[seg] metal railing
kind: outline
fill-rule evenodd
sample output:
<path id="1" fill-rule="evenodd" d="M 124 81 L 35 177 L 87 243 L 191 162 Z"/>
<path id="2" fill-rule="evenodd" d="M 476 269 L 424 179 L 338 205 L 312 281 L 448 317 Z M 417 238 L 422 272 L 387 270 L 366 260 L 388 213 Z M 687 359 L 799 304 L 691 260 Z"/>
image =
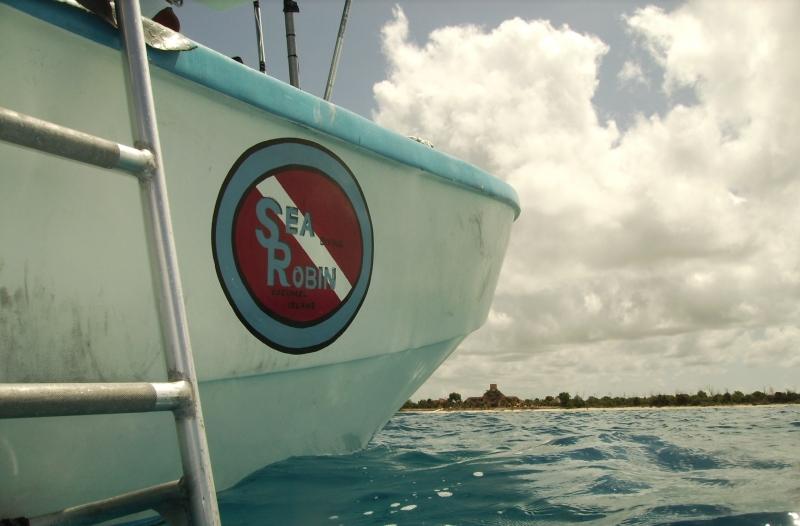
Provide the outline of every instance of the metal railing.
<path id="1" fill-rule="evenodd" d="M 172 411 L 175 420 L 183 471 L 183 479 L 38 517 L 28 517 L 28 524 L 39 526 L 55 524 L 92 524 L 152 508 L 173 523 L 200 526 L 218 526 L 220 522 L 182 291 L 172 227 L 164 168 L 161 153 L 149 69 L 138 0 L 118 0 L 116 4 L 125 60 L 129 98 L 135 123 L 134 138 L 136 147 L 130 147 L 5 109 L 0 107 L 0 140 L 101 167 L 127 172 L 138 176 L 145 199 L 144 212 L 148 225 L 148 245 L 153 263 L 152 271 L 160 292 L 159 315 L 169 382 L 34 384 L 0 384 L 0 418 L 13 418 L 162 411 Z M 186 503 L 187 513 L 181 513 Z"/>

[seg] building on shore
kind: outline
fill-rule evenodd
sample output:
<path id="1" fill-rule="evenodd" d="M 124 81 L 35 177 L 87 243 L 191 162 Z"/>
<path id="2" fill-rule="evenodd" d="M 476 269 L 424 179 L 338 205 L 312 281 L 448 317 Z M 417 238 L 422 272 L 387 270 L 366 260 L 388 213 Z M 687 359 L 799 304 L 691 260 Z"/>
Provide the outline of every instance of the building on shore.
<path id="1" fill-rule="evenodd" d="M 492 383 L 487 391 L 480 397 L 468 397 L 463 403 L 463 407 L 468 408 L 496 408 L 507 407 L 509 408 L 521 406 L 521 400 L 515 396 L 506 396 L 498 389 L 497 384 Z"/>

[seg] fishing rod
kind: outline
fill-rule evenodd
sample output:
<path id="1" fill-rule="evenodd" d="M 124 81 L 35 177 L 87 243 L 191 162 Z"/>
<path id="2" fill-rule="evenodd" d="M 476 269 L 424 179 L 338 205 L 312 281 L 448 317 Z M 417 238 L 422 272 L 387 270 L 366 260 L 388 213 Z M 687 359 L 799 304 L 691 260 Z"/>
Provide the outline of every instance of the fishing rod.
<path id="1" fill-rule="evenodd" d="M 283 0 L 283 7 L 287 48 L 287 54 L 290 84 L 299 89 L 299 62 L 296 44 L 296 36 L 294 24 L 294 13 L 300 13 L 298 2 L 294 0 Z M 351 0 L 345 0 L 339 28 L 323 98 L 328 101 L 331 97 L 340 59 L 344 36 L 349 16 Z M 264 43 L 262 17 L 260 5 L 260 0 L 253 0 L 253 8 L 255 23 L 259 62 L 259 71 L 266 74 L 266 61 Z"/>
<path id="2" fill-rule="evenodd" d="M 283 9 L 285 22 L 285 26 L 290 84 L 299 89 L 300 87 L 299 82 L 298 59 L 295 40 L 294 18 L 293 20 L 294 13 L 299 13 L 299 7 L 297 2 L 293 0 L 284 0 L 284 5 Z"/>
<path id="3" fill-rule="evenodd" d="M 345 31 L 348 19 L 351 0 L 345 0 L 339 29 L 330 68 L 327 82 L 323 98 L 327 101 L 330 101 L 338 67 L 339 59 Z"/>
<path id="4" fill-rule="evenodd" d="M 299 12 L 299 7 L 296 1 L 290 0 L 284 0 L 283 7 L 285 22 L 289 68 L 290 84 L 299 88 L 298 59 L 295 40 L 295 34 L 293 14 Z M 266 57 L 264 44 L 262 14 L 260 4 L 260 0 L 253 0 L 253 5 L 260 72 L 266 73 Z"/>
<path id="5" fill-rule="evenodd" d="M 266 66 L 262 24 L 261 11 L 259 0 L 254 0 L 253 3 L 258 50 L 259 66 L 259 71 L 266 74 Z"/>

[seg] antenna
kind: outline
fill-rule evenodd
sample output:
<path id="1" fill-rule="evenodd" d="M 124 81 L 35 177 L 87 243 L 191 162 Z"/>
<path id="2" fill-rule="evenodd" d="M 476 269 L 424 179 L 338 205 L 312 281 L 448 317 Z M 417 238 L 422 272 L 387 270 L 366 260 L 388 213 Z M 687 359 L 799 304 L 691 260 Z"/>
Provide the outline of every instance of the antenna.
<path id="1" fill-rule="evenodd" d="M 295 42 L 295 33 L 293 15 L 300 11 L 297 2 L 293 0 L 284 0 L 284 6 L 283 10 L 285 17 L 285 25 L 290 83 L 294 87 L 299 88 L 298 57 Z"/>
<path id="2" fill-rule="evenodd" d="M 327 83 L 324 94 L 324 100 L 329 101 L 331 97 L 339 62 L 341 49 L 348 18 L 351 0 L 345 0 L 339 29 L 333 55 Z"/>
<path id="3" fill-rule="evenodd" d="M 259 72 L 266 73 L 265 51 L 264 47 L 262 25 L 261 12 L 259 0 L 254 0 L 253 3 L 258 50 L 259 62 Z"/>

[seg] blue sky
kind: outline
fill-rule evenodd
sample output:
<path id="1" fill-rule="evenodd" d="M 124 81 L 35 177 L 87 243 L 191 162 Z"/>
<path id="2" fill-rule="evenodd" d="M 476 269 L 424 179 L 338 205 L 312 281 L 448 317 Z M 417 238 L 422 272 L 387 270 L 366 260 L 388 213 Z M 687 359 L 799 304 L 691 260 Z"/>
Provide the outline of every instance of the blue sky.
<path id="1" fill-rule="evenodd" d="M 473 24 L 489 28 L 514 17 L 549 20 L 555 26 L 567 25 L 577 32 L 597 35 L 611 47 L 604 58 L 594 102 L 602 116 L 628 122 L 635 112 L 663 112 L 669 103 L 663 94 L 642 88 L 619 91 L 615 75 L 631 53 L 646 59 L 626 34 L 622 15 L 649 3 L 624 1 L 590 1 L 462 0 L 416 1 L 353 0 L 334 95 L 337 104 L 369 118 L 375 107 L 371 86 L 385 77 L 387 63 L 381 50 L 381 29 L 392 17 L 392 7 L 401 5 L 410 22 L 411 40 L 423 45 L 432 30 L 449 25 Z M 230 56 L 239 55 L 253 68 L 258 64 L 252 6 L 250 2 L 222 11 L 215 10 L 193 0 L 188 0 L 178 11 L 183 25 L 182 31 L 192 38 Z M 343 4 L 337 0 L 300 0 L 301 13 L 295 16 L 301 68 L 301 88 L 319 96 L 323 94 Z M 282 1 L 263 0 L 262 13 L 269 74 L 288 82 Z M 668 9 L 679 2 L 672 1 L 656 3 Z M 690 92 L 676 94 L 685 99 Z"/>
<path id="2" fill-rule="evenodd" d="M 799 87 L 800 37 L 791 22 L 800 19 L 800 4 L 787 0 L 767 2 L 479 1 L 410 1 L 354 0 L 333 101 L 400 133 L 428 138 L 441 150 L 462 157 L 514 185 L 520 195 L 524 212 L 516 224 L 493 308 L 485 327 L 469 338 L 416 395 L 438 397 L 454 391 L 473 395 L 492 382 L 519 396 L 542 396 L 564 390 L 583 395 L 799 388 L 800 243 L 791 226 L 797 222 L 800 111 L 794 95 Z M 319 95 L 323 92 L 343 1 L 301 1 L 297 23 L 302 88 Z M 243 56 L 247 65 L 257 65 L 251 5 L 219 13 L 189 0 L 178 11 L 186 35 L 226 54 Z M 269 73 L 285 81 L 287 75 L 281 1 L 262 1 Z"/>

